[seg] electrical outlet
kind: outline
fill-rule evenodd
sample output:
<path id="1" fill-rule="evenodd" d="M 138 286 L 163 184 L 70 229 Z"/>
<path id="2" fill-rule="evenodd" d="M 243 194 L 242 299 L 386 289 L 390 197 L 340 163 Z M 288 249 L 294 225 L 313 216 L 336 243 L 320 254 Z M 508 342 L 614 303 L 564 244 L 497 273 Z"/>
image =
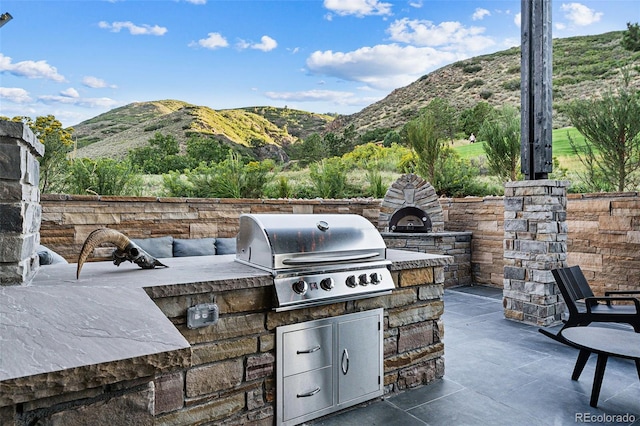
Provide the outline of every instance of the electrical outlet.
<path id="1" fill-rule="evenodd" d="M 192 329 L 203 327 L 214 324 L 218 321 L 219 315 L 219 309 L 217 303 L 207 303 L 193 306 L 188 308 L 187 313 L 187 328 Z"/>

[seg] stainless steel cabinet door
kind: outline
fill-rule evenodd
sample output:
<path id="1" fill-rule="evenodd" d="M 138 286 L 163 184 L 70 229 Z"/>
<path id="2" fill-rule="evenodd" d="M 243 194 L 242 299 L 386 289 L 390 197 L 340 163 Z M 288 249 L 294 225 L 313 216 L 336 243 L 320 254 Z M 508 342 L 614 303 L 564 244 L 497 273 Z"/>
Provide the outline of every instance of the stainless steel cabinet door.
<path id="1" fill-rule="evenodd" d="M 380 328 L 381 324 L 380 314 L 373 314 L 360 318 L 338 321 L 338 354 L 335 363 L 337 367 L 338 383 L 338 405 L 345 404 L 356 398 L 362 399 L 363 396 L 381 391 L 382 385 L 382 344 Z"/>

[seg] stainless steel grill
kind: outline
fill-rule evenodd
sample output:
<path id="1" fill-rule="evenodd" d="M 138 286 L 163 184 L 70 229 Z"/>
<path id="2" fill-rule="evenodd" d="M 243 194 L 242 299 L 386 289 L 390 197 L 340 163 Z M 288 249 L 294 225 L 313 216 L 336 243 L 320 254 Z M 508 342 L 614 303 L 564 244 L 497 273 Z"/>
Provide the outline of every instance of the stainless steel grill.
<path id="1" fill-rule="evenodd" d="M 312 214 L 241 214 L 237 244 L 236 261 L 269 271 L 273 274 L 276 298 L 275 310 L 280 311 L 375 296 L 390 293 L 395 287 L 388 266 L 391 262 L 386 259 L 386 245 L 376 228 L 367 220 L 359 215 L 345 214 L 316 215 Z"/>

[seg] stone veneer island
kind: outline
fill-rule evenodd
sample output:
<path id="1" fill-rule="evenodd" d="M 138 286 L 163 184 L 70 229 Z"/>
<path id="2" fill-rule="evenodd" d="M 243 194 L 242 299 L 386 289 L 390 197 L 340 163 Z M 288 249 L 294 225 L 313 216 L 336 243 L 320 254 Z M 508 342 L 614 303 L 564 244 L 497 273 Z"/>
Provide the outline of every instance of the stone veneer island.
<path id="1" fill-rule="evenodd" d="M 396 287 L 392 294 L 283 312 L 273 311 L 273 280 L 270 273 L 235 262 L 235 255 L 177 258 L 166 259 L 167 269 L 143 270 L 132 264 L 124 264 L 117 268 L 109 262 L 92 262 L 84 266 L 80 279 L 76 280 L 74 263 L 41 267 L 30 286 L 0 287 L 0 424 L 128 424 L 181 425 L 213 422 L 224 425 L 253 424 L 272 425 L 275 418 L 275 329 L 280 326 L 384 307 L 384 377 L 385 393 L 397 392 L 434 381 L 444 375 L 444 352 L 442 323 L 444 268 L 453 261 L 453 257 L 389 249 L 387 253 Z M 216 302 L 221 313 L 216 324 L 190 330 L 186 325 L 187 308 L 196 304 Z"/>

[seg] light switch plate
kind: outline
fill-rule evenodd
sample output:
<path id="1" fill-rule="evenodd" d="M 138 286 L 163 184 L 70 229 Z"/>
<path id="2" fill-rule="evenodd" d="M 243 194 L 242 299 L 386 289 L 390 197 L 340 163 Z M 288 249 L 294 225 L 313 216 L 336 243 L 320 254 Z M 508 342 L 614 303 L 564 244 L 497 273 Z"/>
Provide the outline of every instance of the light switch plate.
<path id="1" fill-rule="evenodd" d="M 187 328 L 192 329 L 203 327 L 214 324 L 218 321 L 219 315 L 219 309 L 217 303 L 205 303 L 189 307 L 187 311 Z"/>

